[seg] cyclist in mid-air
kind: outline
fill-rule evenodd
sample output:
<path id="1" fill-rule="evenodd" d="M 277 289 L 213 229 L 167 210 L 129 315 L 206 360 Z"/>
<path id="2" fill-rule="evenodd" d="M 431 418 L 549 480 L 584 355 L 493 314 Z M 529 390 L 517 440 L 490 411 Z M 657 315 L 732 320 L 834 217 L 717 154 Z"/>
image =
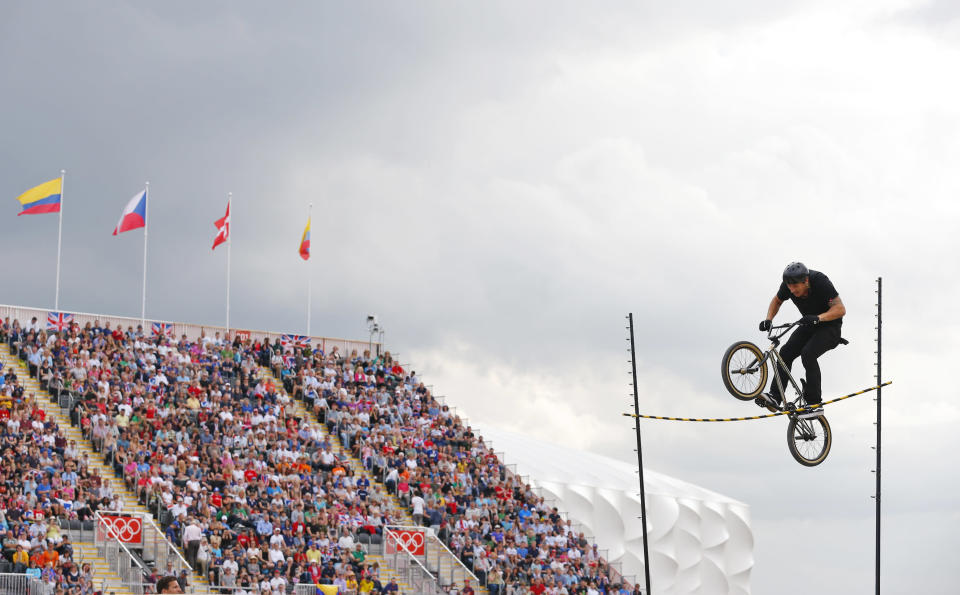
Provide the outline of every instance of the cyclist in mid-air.
<path id="1" fill-rule="evenodd" d="M 846 311 L 835 287 L 826 275 L 819 271 L 809 270 L 802 262 L 792 262 L 784 269 L 781 286 L 771 301 L 765 318 L 759 325 L 760 331 L 770 331 L 773 319 L 786 299 L 791 299 L 803 316 L 798 327 L 779 351 L 789 370 L 795 358 L 800 357 L 806 373 L 803 399 L 808 406 L 820 405 L 821 401 L 821 375 L 817 358 L 840 344 L 842 319 Z M 762 394 L 761 398 L 769 410 L 776 412 L 783 401 L 782 389 L 777 385 L 776 374 L 772 377 L 769 391 Z M 781 366 L 779 373 L 781 378 L 785 378 L 785 372 Z"/>

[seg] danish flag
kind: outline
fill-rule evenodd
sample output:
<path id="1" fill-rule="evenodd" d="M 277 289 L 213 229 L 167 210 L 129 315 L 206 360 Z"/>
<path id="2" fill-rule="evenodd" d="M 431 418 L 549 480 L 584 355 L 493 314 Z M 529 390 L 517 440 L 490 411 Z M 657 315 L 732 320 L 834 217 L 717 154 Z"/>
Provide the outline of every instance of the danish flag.
<path id="1" fill-rule="evenodd" d="M 222 243 L 226 242 L 229 237 L 230 229 L 230 201 L 228 201 L 226 213 L 223 217 L 215 221 L 215 225 L 218 231 L 213 243 L 212 250 Z"/>

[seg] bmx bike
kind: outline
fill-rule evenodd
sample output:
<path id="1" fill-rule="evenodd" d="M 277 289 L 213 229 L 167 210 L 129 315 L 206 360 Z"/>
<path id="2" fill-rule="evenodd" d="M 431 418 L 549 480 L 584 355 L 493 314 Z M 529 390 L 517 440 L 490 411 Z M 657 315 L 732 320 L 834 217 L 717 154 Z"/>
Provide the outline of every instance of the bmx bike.
<path id="1" fill-rule="evenodd" d="M 804 466 L 815 466 L 823 462 L 829 454 L 832 442 L 831 428 L 821 409 L 796 411 L 804 408 L 802 378 L 799 384 L 788 370 L 778 350 L 782 338 L 798 325 L 798 321 L 788 324 L 772 326 L 768 332 L 768 338 L 772 343 L 765 352 L 749 341 L 739 341 L 728 348 L 723 357 L 721 370 L 724 386 L 735 398 L 745 401 L 754 401 L 763 407 L 768 405 L 760 396 L 767 383 L 768 376 L 767 361 L 773 362 L 774 380 L 784 398 L 778 409 L 789 417 L 787 435 L 788 448 L 794 459 Z M 785 384 L 792 388 L 796 398 L 789 401 Z M 781 377 L 780 369 L 786 370 L 785 378 Z M 841 344 L 846 344 L 847 340 L 841 339 Z"/>

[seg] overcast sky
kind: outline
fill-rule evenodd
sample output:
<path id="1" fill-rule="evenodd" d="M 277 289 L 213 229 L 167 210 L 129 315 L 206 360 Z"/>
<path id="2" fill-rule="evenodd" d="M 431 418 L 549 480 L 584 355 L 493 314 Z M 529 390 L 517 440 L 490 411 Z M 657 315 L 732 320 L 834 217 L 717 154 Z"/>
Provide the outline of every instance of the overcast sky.
<path id="1" fill-rule="evenodd" d="M 725 394 L 717 371 L 723 350 L 736 339 L 761 339 L 756 329 L 787 262 L 799 259 L 831 276 L 849 310 L 843 331 L 852 343 L 823 357 L 825 397 L 873 385 L 875 278 L 884 277 L 884 376 L 896 382 L 884 394 L 884 592 L 953 593 L 960 578 L 958 392 L 953 375 L 960 346 L 955 297 L 959 288 L 960 8 L 948 0 L 731 1 L 681 2 L 371 2 L 282 4 L 253 2 L 3 2 L 0 6 L 0 180 L 9 215 L 0 219 L 4 280 L 0 303 L 53 307 L 57 216 L 17 217 L 17 194 L 65 170 L 61 307 L 76 311 L 139 315 L 142 232 L 110 236 L 125 202 L 151 181 L 148 318 L 223 324 L 226 250 L 209 250 L 229 191 L 234 193 L 232 321 L 236 327 L 304 332 L 307 274 L 313 275 L 313 332 L 330 336 L 366 339 L 365 315 L 380 315 L 388 346 L 471 419 L 629 460 L 635 455 L 629 408 L 625 314 L 636 314 L 642 410 L 680 416 L 753 416 L 758 410 Z M 829 408 L 835 443 L 828 461 L 812 470 L 796 465 L 785 448 L 785 419 L 718 425 L 644 422 L 646 465 L 751 504 L 756 538 L 755 593 L 863 593 L 873 589 L 874 402 L 864 395 Z M 296 254 L 309 203 L 313 202 L 313 259 L 306 265 Z"/>

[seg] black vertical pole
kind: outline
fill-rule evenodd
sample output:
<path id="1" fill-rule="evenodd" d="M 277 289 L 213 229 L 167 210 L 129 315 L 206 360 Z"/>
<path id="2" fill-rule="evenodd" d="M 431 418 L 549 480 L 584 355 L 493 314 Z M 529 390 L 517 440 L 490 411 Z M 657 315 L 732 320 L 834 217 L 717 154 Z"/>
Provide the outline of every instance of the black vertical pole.
<path id="1" fill-rule="evenodd" d="M 634 338 L 633 316 L 631 312 L 628 316 L 629 322 L 631 363 L 632 367 L 633 393 L 635 416 L 635 426 L 638 460 L 641 502 L 641 508 L 643 539 L 644 571 L 645 577 L 646 595 L 651 595 L 651 586 L 649 562 L 647 531 L 647 518 L 645 502 L 645 489 L 640 427 L 639 429 L 639 415 L 638 392 L 637 373 Z"/>
<path id="2" fill-rule="evenodd" d="M 876 480 L 875 503 L 876 510 L 875 527 L 876 542 L 875 547 L 875 589 L 876 595 L 880 595 L 881 541 L 881 414 L 882 370 L 881 366 L 882 360 L 882 277 L 877 277 L 877 316 L 876 378 L 877 390 L 876 401 L 877 405 L 876 416 Z"/>

